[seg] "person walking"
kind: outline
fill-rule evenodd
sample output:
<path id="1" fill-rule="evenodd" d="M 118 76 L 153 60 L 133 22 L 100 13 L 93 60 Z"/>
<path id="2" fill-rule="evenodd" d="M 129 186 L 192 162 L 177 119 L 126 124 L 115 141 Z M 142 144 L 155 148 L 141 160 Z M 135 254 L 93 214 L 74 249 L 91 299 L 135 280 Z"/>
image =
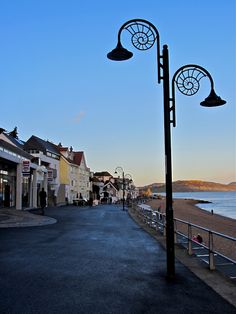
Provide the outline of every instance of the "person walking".
<path id="1" fill-rule="evenodd" d="M 42 210 L 42 215 L 44 215 L 44 209 L 46 206 L 46 202 L 47 194 L 45 190 L 44 189 L 43 187 L 39 194 L 40 201 L 40 205 Z"/>

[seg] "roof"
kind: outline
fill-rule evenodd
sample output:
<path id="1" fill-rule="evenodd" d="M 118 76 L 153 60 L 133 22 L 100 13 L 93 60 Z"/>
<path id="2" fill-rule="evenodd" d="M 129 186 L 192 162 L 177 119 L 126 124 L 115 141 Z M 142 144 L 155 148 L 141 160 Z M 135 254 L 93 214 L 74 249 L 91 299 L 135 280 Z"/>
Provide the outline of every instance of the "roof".
<path id="1" fill-rule="evenodd" d="M 92 176 L 91 181 L 95 183 L 96 182 L 100 182 L 100 180 L 98 179 L 99 178 L 93 177 Z"/>
<path id="2" fill-rule="evenodd" d="M 34 159 L 33 158 L 33 156 L 26 152 L 22 149 L 7 142 L 1 139 L 0 140 L 0 146 L 16 154 L 26 158 L 30 160 Z"/>
<path id="3" fill-rule="evenodd" d="M 105 171 L 101 171 L 103 172 L 96 172 L 95 171 L 94 176 L 101 177 L 108 176 L 112 177 L 112 176 L 109 172 Z"/>
<path id="4" fill-rule="evenodd" d="M 79 166 L 74 162 L 75 161 L 71 159 L 66 157 L 62 154 L 61 153 L 61 158 L 62 158 L 68 162 L 68 163 L 72 165 Z"/>
<path id="5" fill-rule="evenodd" d="M 48 151 L 55 154 L 60 156 L 60 152 L 59 151 L 58 146 L 48 141 L 46 141 L 40 138 L 33 135 L 32 135 L 29 140 L 26 141 L 24 145 L 24 149 L 28 151 L 29 150 L 37 150 L 41 151 L 45 153 Z"/>
<path id="6" fill-rule="evenodd" d="M 12 136 L 12 135 L 4 133 L 4 134 L 13 144 L 22 149 L 23 149 L 24 142 L 21 140 Z"/>
<path id="7" fill-rule="evenodd" d="M 6 139 L 6 141 L 11 143 L 11 144 L 20 148 L 23 149 L 24 141 L 20 140 L 16 135 L 16 137 L 12 135 L 14 133 L 12 132 L 6 132 L 6 130 L 2 128 L 0 128 L 0 134 L 3 134 Z"/>
<path id="8" fill-rule="evenodd" d="M 81 162 L 84 157 L 85 166 L 86 164 L 84 156 L 84 152 L 80 151 L 82 152 L 74 152 L 74 161 L 77 165 L 81 165 Z"/>
<path id="9" fill-rule="evenodd" d="M 59 151 L 68 151 L 68 147 L 60 147 L 59 145 Z"/>
<path id="10" fill-rule="evenodd" d="M 114 184 L 110 181 L 108 181 L 105 183 L 103 188 L 109 185 L 110 185 L 115 189 L 118 191 L 119 190 L 118 186 Z"/>

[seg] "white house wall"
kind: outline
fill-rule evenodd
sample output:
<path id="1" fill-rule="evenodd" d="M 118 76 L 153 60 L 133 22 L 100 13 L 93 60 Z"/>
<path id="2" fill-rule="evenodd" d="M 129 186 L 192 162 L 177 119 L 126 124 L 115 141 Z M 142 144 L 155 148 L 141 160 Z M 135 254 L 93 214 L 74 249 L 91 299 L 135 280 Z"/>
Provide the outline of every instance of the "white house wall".
<path id="1" fill-rule="evenodd" d="M 82 158 L 81 163 L 79 167 L 78 176 L 78 185 L 79 195 L 81 192 L 82 197 L 87 199 L 88 200 L 90 196 L 90 172 L 87 167 L 85 163 L 84 158 Z"/>

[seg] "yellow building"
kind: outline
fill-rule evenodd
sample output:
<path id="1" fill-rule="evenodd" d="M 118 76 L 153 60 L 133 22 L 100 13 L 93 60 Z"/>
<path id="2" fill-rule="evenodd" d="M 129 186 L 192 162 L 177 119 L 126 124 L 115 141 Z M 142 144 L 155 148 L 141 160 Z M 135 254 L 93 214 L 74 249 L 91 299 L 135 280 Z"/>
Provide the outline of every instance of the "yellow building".
<path id="1" fill-rule="evenodd" d="M 64 147 L 60 147 L 59 149 L 61 154 L 60 163 L 60 193 L 58 193 L 58 197 L 59 199 L 59 195 L 62 202 L 63 202 L 63 199 L 67 203 L 72 204 L 74 200 L 78 198 L 78 183 L 77 185 L 78 179 L 77 181 L 78 173 L 78 165 L 75 164 L 73 160 L 74 158 L 74 153 L 72 149 L 73 148 Z"/>

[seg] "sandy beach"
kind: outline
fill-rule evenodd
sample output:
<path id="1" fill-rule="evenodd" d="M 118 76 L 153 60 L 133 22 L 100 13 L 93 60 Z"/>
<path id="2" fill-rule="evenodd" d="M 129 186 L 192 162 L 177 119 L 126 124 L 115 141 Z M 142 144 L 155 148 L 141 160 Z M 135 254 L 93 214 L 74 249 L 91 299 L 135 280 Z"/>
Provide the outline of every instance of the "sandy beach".
<path id="1" fill-rule="evenodd" d="M 174 213 L 174 217 L 212 230 L 232 237 L 236 237 L 236 220 L 226 217 L 215 214 L 212 215 L 210 212 L 203 210 L 195 205 L 200 201 L 185 199 L 174 199 L 173 207 Z M 236 260 L 236 245 L 235 241 L 226 240 L 221 237 L 214 235 L 214 249 L 219 252 L 235 260 Z M 160 209 L 161 212 L 165 213 L 165 199 L 157 199 L 146 202 L 155 210 Z M 203 242 L 208 246 L 208 233 L 198 229 L 193 229 L 193 235 L 200 233 L 203 238 Z M 187 234 L 187 228 L 182 224 L 178 223 L 178 229 Z"/>

